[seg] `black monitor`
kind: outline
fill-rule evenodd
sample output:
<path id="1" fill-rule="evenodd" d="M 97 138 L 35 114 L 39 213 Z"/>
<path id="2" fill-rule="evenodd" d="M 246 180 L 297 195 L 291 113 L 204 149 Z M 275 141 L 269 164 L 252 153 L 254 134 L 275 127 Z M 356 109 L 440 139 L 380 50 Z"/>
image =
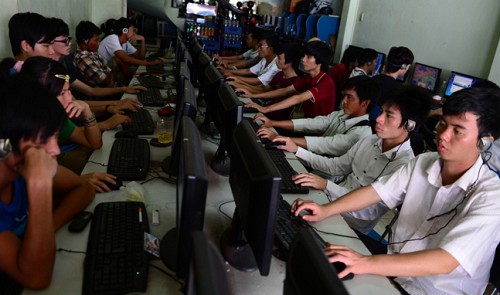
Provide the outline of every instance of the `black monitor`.
<path id="1" fill-rule="evenodd" d="M 233 138 L 229 181 L 236 207 L 231 225 L 223 234 L 221 238 L 221 252 L 228 263 L 240 271 L 253 271 L 258 268 L 262 276 L 269 275 L 272 253 L 276 215 L 280 197 L 280 187 L 281 177 L 276 167 L 257 137 L 249 122 L 244 120 L 236 128 Z"/>
<path id="2" fill-rule="evenodd" d="M 460 90 L 467 88 L 469 88 L 477 82 L 480 79 L 469 75 L 463 74 L 453 71 L 452 71 L 450 75 L 446 89 L 444 95 L 446 97 L 448 97 L 453 93 Z"/>
<path id="3" fill-rule="evenodd" d="M 224 176 L 229 176 L 230 158 L 228 157 L 231 153 L 231 148 L 232 138 L 237 125 L 242 121 L 243 115 L 243 104 L 239 99 L 235 92 L 229 84 L 224 83 L 218 88 L 217 97 L 213 101 L 215 102 L 214 106 L 210 108 L 214 112 L 211 112 L 215 125 L 220 133 L 220 141 L 218 150 L 212 160 L 211 165 L 212 169 L 217 173 Z"/>
<path id="4" fill-rule="evenodd" d="M 415 63 L 413 71 L 412 79 L 411 80 L 411 84 L 416 85 L 428 90 L 432 93 L 436 93 L 438 90 L 441 73 L 441 68 L 434 67 L 419 63 Z"/>
<path id="5" fill-rule="evenodd" d="M 203 229 L 207 189 L 208 183 L 204 157 L 200 136 L 198 129 L 194 122 L 187 116 L 182 116 L 180 131 L 182 135 L 179 163 L 179 170 L 177 184 L 176 202 L 177 206 L 176 215 L 176 226 L 167 232 L 160 242 L 160 256 L 164 264 L 170 269 L 176 271 L 177 278 L 187 278 L 193 245 L 191 235 L 193 231 Z"/>
<path id="6" fill-rule="evenodd" d="M 179 160 L 180 148 L 182 140 L 180 129 L 180 125 L 182 117 L 186 116 L 190 118 L 194 121 L 196 117 L 197 111 L 196 98 L 194 88 L 189 79 L 184 79 L 184 88 L 182 94 L 177 96 L 177 101 L 175 114 L 174 121 L 173 140 L 171 148 L 171 155 L 165 158 L 162 163 L 162 167 L 163 171 L 171 176 L 176 176 L 179 164 Z"/>
<path id="7" fill-rule="evenodd" d="M 192 81 L 195 81 L 195 79 L 198 79 L 200 83 L 200 88 L 204 89 L 203 80 L 203 73 L 206 67 L 210 64 L 212 60 L 205 52 L 201 52 L 198 56 L 195 63 L 195 68 L 197 69 L 196 73 L 195 71 L 196 77 L 194 77 Z M 204 94 L 201 90 L 200 95 Z"/>
<path id="8" fill-rule="evenodd" d="M 218 92 L 218 90 L 224 80 L 223 76 L 217 69 L 213 64 L 208 64 L 205 68 L 200 79 L 199 98 L 204 100 L 206 104 L 206 109 L 205 118 L 202 126 L 206 133 L 213 137 L 216 130 L 213 130 L 210 125 L 213 121 L 215 114 Z"/>
<path id="9" fill-rule="evenodd" d="M 372 75 L 381 74 L 384 68 L 385 56 L 386 56 L 384 53 L 378 52 L 377 60 L 376 62 L 376 66 L 372 74 Z"/>
<path id="10" fill-rule="evenodd" d="M 193 246 L 192 259 L 186 290 L 186 295 L 211 295 L 215 294 L 220 295 L 228 295 L 230 294 L 226 268 L 219 252 L 213 243 L 203 231 L 194 231 L 192 235 L 193 239 Z"/>
<path id="11" fill-rule="evenodd" d="M 158 37 L 158 21 L 157 17 L 147 15 L 143 15 L 139 17 L 138 18 L 138 29 L 141 35 L 143 35 L 146 39 L 147 40 L 153 39 Z"/>
<path id="12" fill-rule="evenodd" d="M 286 266 L 283 295 L 290 295 L 321 294 L 340 295 L 347 295 L 348 293 L 342 282 L 339 278 L 335 269 L 326 256 L 323 249 L 310 229 L 305 229 L 298 232 L 295 237 L 290 248 Z"/>

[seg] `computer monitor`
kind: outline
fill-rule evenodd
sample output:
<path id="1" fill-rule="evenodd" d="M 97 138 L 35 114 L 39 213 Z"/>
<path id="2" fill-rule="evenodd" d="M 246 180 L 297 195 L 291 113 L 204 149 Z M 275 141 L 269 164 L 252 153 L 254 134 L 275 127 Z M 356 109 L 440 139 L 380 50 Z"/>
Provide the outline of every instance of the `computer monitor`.
<path id="1" fill-rule="evenodd" d="M 385 60 L 385 56 L 386 56 L 384 53 L 378 52 L 378 58 L 377 56 L 376 66 L 372 74 L 372 76 L 377 74 L 381 74 L 384 67 Z"/>
<path id="2" fill-rule="evenodd" d="M 211 129 L 211 124 L 215 115 L 216 106 L 217 102 L 218 90 L 224 80 L 223 76 L 217 69 L 213 64 L 208 64 L 205 68 L 200 79 L 199 98 L 204 100 L 206 104 L 206 109 L 205 118 L 202 127 L 206 133 L 212 136 L 216 136 L 216 130 Z"/>
<path id="3" fill-rule="evenodd" d="M 214 244 L 204 232 L 200 231 L 195 231 L 192 233 L 193 243 L 193 248 L 191 265 L 186 288 L 186 295 L 211 295 L 215 294 L 220 295 L 230 295 L 226 269 L 220 253 Z"/>
<path id="4" fill-rule="evenodd" d="M 328 260 L 321 246 L 310 229 L 305 229 L 298 232 L 295 237 L 290 248 L 286 266 L 283 295 L 290 295 L 321 294 L 342 295 L 347 295 L 348 293 L 342 282 L 338 277 L 336 270 Z"/>
<path id="5" fill-rule="evenodd" d="M 179 171 L 177 179 L 176 206 L 176 226 L 167 232 L 160 242 L 160 256 L 164 264 L 170 269 L 176 272 L 177 278 L 187 278 L 193 245 L 191 235 L 193 231 L 203 229 L 207 189 L 208 183 L 204 155 L 202 148 L 200 136 L 198 129 L 194 122 L 188 116 L 183 116 L 181 122 L 181 131 L 182 136 L 179 163 Z"/>
<path id="6" fill-rule="evenodd" d="M 463 74 L 453 71 L 452 71 L 450 75 L 446 89 L 444 95 L 446 97 L 448 97 L 453 93 L 460 90 L 467 88 L 469 88 L 477 82 L 480 79 L 469 75 Z"/>
<path id="7" fill-rule="evenodd" d="M 232 138 L 237 125 L 240 123 L 243 117 L 243 104 L 239 99 L 235 92 L 230 85 L 226 83 L 222 83 L 218 90 L 216 99 L 213 99 L 214 105 L 210 107 L 214 123 L 220 133 L 220 139 L 219 146 L 212 160 L 211 165 L 212 169 L 220 175 L 229 176 L 230 158 L 228 157 L 231 153 L 231 148 Z M 206 105 L 208 106 L 212 104 L 212 102 Z"/>
<path id="8" fill-rule="evenodd" d="M 272 250 L 274 235 L 274 228 L 280 196 L 280 187 L 281 177 L 276 167 L 257 137 L 249 122 L 244 120 L 236 128 L 233 138 L 229 181 L 236 207 L 231 226 L 223 233 L 220 243 L 223 256 L 229 264 L 239 270 L 246 271 L 253 271 L 258 268 L 261 275 L 265 276 L 269 274 L 272 255 Z"/>
<path id="9" fill-rule="evenodd" d="M 441 69 L 439 68 L 419 63 L 415 63 L 413 71 L 412 79 L 411 80 L 411 84 L 416 85 L 428 90 L 432 93 L 436 93 L 438 90 L 441 73 Z"/>
<path id="10" fill-rule="evenodd" d="M 180 148 L 182 140 L 180 129 L 180 125 L 182 117 L 186 116 L 195 122 L 197 111 L 196 98 L 194 88 L 189 79 L 184 79 L 184 88 L 182 94 L 177 96 L 176 112 L 175 113 L 173 131 L 173 140 L 171 148 L 171 155 L 166 157 L 162 162 L 162 170 L 166 173 L 171 176 L 177 175 L 179 163 Z"/>

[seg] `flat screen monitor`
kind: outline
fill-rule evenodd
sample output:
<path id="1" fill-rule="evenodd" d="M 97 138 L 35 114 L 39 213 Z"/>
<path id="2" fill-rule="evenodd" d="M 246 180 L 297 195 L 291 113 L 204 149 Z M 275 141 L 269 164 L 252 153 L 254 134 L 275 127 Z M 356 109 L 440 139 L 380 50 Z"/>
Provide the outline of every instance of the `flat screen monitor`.
<path id="1" fill-rule="evenodd" d="M 374 75 L 381 74 L 384 67 L 385 57 L 386 55 L 383 53 L 378 52 L 377 60 L 376 62 L 376 66 L 372 74 L 372 76 Z"/>
<path id="2" fill-rule="evenodd" d="M 186 295 L 211 295 L 215 294 L 220 295 L 230 295 L 226 269 L 220 253 L 214 244 L 204 232 L 200 231 L 194 231 L 192 235 L 193 239 L 193 248 L 191 265 L 186 290 Z"/>
<path id="3" fill-rule="evenodd" d="M 295 237 L 290 248 L 286 266 L 286 271 L 283 295 L 325 294 L 336 295 L 347 295 L 348 293 L 342 282 L 338 277 L 336 270 L 329 261 L 319 243 L 310 229 L 305 229 L 298 232 Z"/>
<path id="4" fill-rule="evenodd" d="M 176 203 L 176 226 L 167 232 L 160 242 L 160 256 L 165 265 L 170 269 L 176 272 L 177 278 L 187 278 L 193 245 L 191 235 L 193 231 L 203 229 L 206 198 L 208 182 L 203 150 L 202 149 L 200 135 L 197 127 L 191 118 L 183 116 L 181 122 L 181 126 L 180 131 L 182 135 L 177 182 Z"/>
<path id="5" fill-rule="evenodd" d="M 477 82 L 480 79 L 469 75 L 463 74 L 453 71 L 452 71 L 450 75 L 446 89 L 444 95 L 446 97 L 448 97 L 453 93 L 460 90 L 467 88 L 469 88 Z"/>
<path id="6" fill-rule="evenodd" d="M 231 226 L 223 234 L 221 238 L 221 252 L 228 263 L 240 271 L 253 271 L 258 269 L 261 275 L 265 276 L 269 274 L 274 236 L 274 228 L 280 196 L 280 187 L 281 177 L 276 167 L 257 137 L 249 122 L 244 120 L 236 128 L 233 138 L 229 181 L 236 207 Z"/>
<path id="7" fill-rule="evenodd" d="M 441 68 L 434 67 L 419 63 L 415 63 L 413 71 L 412 79 L 411 80 L 411 84 L 416 85 L 428 90 L 432 93 L 436 93 L 438 90 L 441 73 Z"/>

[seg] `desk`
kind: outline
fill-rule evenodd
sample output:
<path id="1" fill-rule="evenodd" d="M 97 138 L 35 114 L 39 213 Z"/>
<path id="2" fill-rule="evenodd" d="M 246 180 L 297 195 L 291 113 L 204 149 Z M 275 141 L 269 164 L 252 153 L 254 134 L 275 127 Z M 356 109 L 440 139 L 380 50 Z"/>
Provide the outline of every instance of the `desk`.
<path id="1" fill-rule="evenodd" d="M 151 234 L 161 238 L 171 228 L 175 226 L 176 198 L 176 186 L 159 179 L 154 179 L 142 185 L 146 191 L 146 206 Z M 261 276 L 258 271 L 250 273 L 240 272 L 227 264 L 229 284 L 233 294 L 255 295 L 260 294 L 282 294 L 283 282 L 285 275 L 286 263 L 273 257 L 269 276 L 265 277 Z M 80 253 L 57 252 L 52 282 L 48 289 L 40 291 L 25 290 L 23 294 L 81 294 L 83 277 L 83 267 L 85 255 Z M 204 229 L 217 243 L 221 234 L 230 224 L 229 218 L 219 212 L 220 204 L 233 200 L 228 178 L 216 174 L 207 163 L 208 185 Z M 399 294 L 387 278 L 374 275 L 356 275 L 353 279 L 345 282 L 345 286 L 351 294 Z M 144 294 L 182 294 L 179 290 L 179 284 L 175 281 L 156 269 L 151 267 L 149 273 L 148 288 Z M 86 251 L 87 242 L 90 226 L 80 233 L 70 233 L 66 225 L 56 233 L 56 247 L 76 251 Z M 83 172 L 106 171 L 106 167 L 97 163 L 107 164 L 114 137 L 117 130 L 103 132 L 103 147 L 93 153 Z M 352 236 L 356 236 L 354 232 L 349 228 L 341 216 L 335 216 L 314 225 L 319 229 L 328 232 Z M 319 234 L 326 240 L 332 243 L 346 245 L 363 254 L 369 254 L 369 252 L 360 240 L 329 235 Z M 97 194 L 94 201 L 90 204 L 87 210 L 92 211 L 99 202 L 123 200 L 127 198 L 125 190 Z M 151 146 L 152 169 L 156 169 L 164 157 L 170 154 L 170 147 L 159 148 Z M 209 163 L 217 148 L 215 144 L 205 139 L 202 133 L 202 142 L 206 162 Z M 307 196 L 301 195 L 320 203 L 328 202 L 326 195 L 322 191 L 312 190 Z M 294 169 L 299 172 L 307 172 L 293 154 L 288 154 L 289 161 Z M 160 225 L 151 225 L 151 213 L 153 209 L 160 209 Z M 235 208 L 234 201 L 220 207 L 220 210 L 232 217 Z M 296 199 L 299 195 L 287 194 L 283 197 L 290 202 Z M 162 268 L 167 269 L 158 258 L 150 263 Z"/>

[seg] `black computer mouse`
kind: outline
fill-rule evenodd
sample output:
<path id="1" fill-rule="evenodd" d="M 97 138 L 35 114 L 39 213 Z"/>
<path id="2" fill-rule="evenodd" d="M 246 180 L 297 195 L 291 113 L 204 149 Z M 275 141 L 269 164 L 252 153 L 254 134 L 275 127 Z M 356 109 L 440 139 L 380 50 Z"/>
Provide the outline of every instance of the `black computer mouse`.
<path id="1" fill-rule="evenodd" d="M 346 265 L 344 263 L 340 262 L 335 262 L 331 263 L 336 270 L 338 274 L 346 268 Z M 343 281 L 352 279 L 354 276 L 354 274 L 353 273 L 349 273 L 349 274 L 345 276 L 342 278 L 340 279 Z"/>
<path id="2" fill-rule="evenodd" d="M 245 94 L 245 92 L 243 91 L 235 91 L 235 94 L 238 96 L 244 96 Z"/>
<path id="3" fill-rule="evenodd" d="M 101 182 L 105 183 L 108 188 L 113 191 L 114 190 L 119 190 L 122 185 L 123 187 L 123 183 L 122 180 L 118 179 L 115 179 L 116 184 L 113 184 L 107 181 L 103 181 Z"/>
<path id="4" fill-rule="evenodd" d="M 135 132 L 131 130 L 121 130 L 115 133 L 115 138 L 137 138 L 138 136 L 139 135 Z"/>
<path id="5" fill-rule="evenodd" d="M 269 142 L 264 144 L 265 148 L 268 149 L 277 149 L 278 146 L 285 145 L 286 143 L 287 142 L 279 141 L 271 141 Z"/>

